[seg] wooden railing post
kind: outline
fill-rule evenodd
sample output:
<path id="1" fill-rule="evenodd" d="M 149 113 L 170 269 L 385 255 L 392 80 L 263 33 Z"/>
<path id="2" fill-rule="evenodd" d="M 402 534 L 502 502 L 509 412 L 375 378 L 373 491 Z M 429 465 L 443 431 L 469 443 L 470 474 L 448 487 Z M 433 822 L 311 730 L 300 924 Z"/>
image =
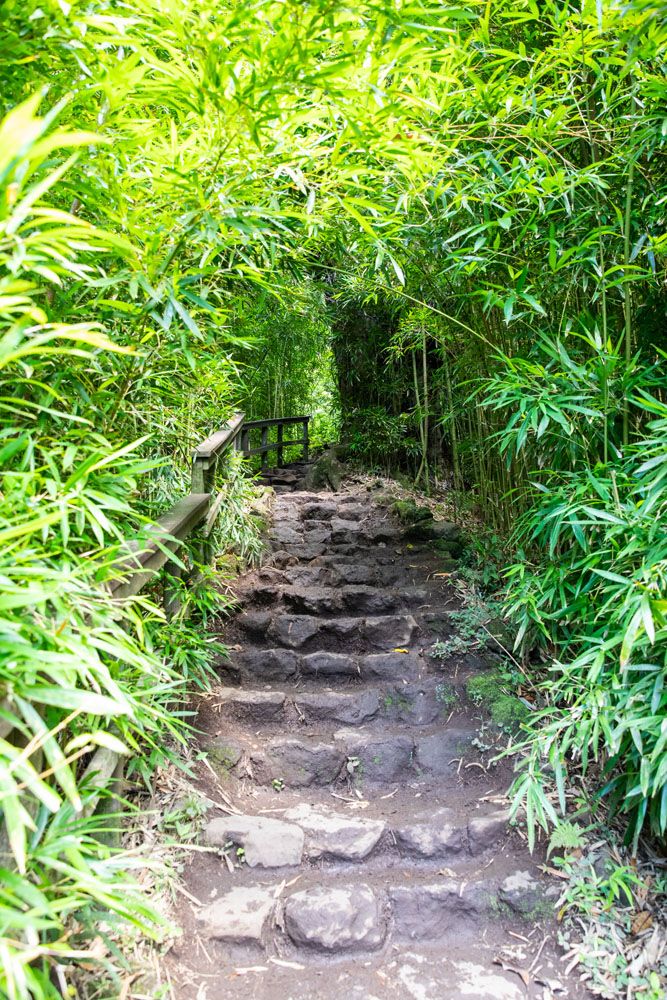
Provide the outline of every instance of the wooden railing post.
<path id="1" fill-rule="evenodd" d="M 309 459 L 309 417 L 306 417 L 303 422 L 303 459 L 306 463 Z"/>
<path id="2" fill-rule="evenodd" d="M 261 449 L 267 449 L 268 441 L 268 425 L 261 426 Z M 261 466 L 264 470 L 268 465 L 268 450 L 263 450 L 261 454 Z"/>
<path id="3" fill-rule="evenodd" d="M 249 440 L 250 432 L 248 429 L 244 428 L 241 433 L 241 450 L 244 457 L 249 457 L 250 447 Z"/>
<path id="4" fill-rule="evenodd" d="M 277 426 L 277 446 L 276 450 L 277 454 L 276 463 L 277 467 L 282 467 L 283 459 L 283 425 L 282 423 Z"/>

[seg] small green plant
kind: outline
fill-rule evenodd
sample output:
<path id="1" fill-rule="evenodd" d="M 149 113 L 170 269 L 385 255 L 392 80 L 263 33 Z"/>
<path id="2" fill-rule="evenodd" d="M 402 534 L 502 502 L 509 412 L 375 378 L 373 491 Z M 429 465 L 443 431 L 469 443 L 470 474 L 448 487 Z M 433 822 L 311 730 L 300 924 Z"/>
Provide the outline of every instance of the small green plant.
<path id="1" fill-rule="evenodd" d="M 436 701 L 446 710 L 451 708 L 458 702 L 458 696 L 454 686 L 445 682 L 439 682 L 435 688 L 435 693 Z"/>
<path id="2" fill-rule="evenodd" d="M 284 790 L 285 786 L 284 779 L 280 778 L 273 778 L 272 781 L 272 786 L 274 790 L 278 793 Z"/>
<path id="3" fill-rule="evenodd" d="M 575 850 L 580 850 L 585 846 L 586 840 L 584 835 L 579 826 L 571 822 L 563 820 L 552 831 L 549 841 L 547 856 L 548 858 L 555 850 L 564 850 L 566 854 Z"/>

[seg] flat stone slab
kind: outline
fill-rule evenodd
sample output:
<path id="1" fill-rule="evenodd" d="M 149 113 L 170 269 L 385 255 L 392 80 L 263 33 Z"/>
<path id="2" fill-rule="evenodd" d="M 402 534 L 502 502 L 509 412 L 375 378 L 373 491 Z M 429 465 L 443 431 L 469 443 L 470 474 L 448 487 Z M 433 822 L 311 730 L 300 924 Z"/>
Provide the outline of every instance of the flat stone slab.
<path id="1" fill-rule="evenodd" d="M 263 751 L 253 752 L 250 757 L 255 779 L 260 783 L 267 784 L 280 782 L 292 787 L 329 784 L 335 780 L 344 765 L 345 757 L 344 751 L 328 743 L 285 738 L 278 738 L 270 741 Z"/>
<path id="2" fill-rule="evenodd" d="M 300 662 L 301 672 L 305 675 L 358 676 L 358 668 L 356 659 L 348 655 L 330 652 L 316 652 L 302 657 Z"/>
<path id="3" fill-rule="evenodd" d="M 204 925 L 208 937 L 231 944 L 246 944 L 262 945 L 275 908 L 273 891 L 249 887 L 236 887 L 197 913 L 197 920 Z"/>
<path id="4" fill-rule="evenodd" d="M 383 782 L 392 782 L 414 778 L 413 760 L 414 742 L 412 738 L 404 734 L 390 734 L 383 735 L 370 732 L 363 733 L 357 730 L 342 729 L 334 733 L 334 740 L 339 746 L 344 747 L 348 760 L 348 772 L 352 779 L 361 783 L 368 781 L 376 783 Z"/>
<path id="5" fill-rule="evenodd" d="M 362 690 L 354 694 L 340 694 L 332 692 L 325 692 L 305 693 L 294 698 L 296 707 L 307 719 L 322 720 L 332 720 L 347 725 L 362 724 L 371 719 L 378 713 L 380 706 L 379 694 L 375 691 Z"/>
<path id="6" fill-rule="evenodd" d="M 444 880 L 434 884 L 390 887 L 389 894 L 397 934 L 410 939 L 437 938 L 448 933 L 457 935 L 461 920 L 474 918 L 484 911 L 487 902 L 485 892 L 482 886 L 461 884 L 452 880 Z"/>
<path id="7" fill-rule="evenodd" d="M 218 709 L 223 718 L 233 718 L 240 721 L 261 722 L 273 721 L 282 715 L 286 698 L 285 693 L 277 691 L 265 691 L 232 687 L 224 687 L 216 691 Z"/>
<path id="8" fill-rule="evenodd" d="M 415 758 L 415 762 L 419 771 L 437 775 L 445 775 L 458 765 L 458 759 L 465 754 L 473 734 L 469 731 L 442 727 L 442 731 L 417 739 Z"/>
<path id="9" fill-rule="evenodd" d="M 473 818 L 468 821 L 468 833 L 470 850 L 473 855 L 488 849 L 493 846 L 506 834 L 509 817 L 509 810 L 503 809 L 486 815 Z"/>
<path id="10" fill-rule="evenodd" d="M 284 815 L 285 820 L 300 826 L 305 834 L 305 852 L 309 858 L 314 859 L 326 856 L 355 861 L 362 860 L 368 856 L 377 845 L 386 828 L 386 822 L 379 820 L 368 820 L 314 808 L 308 804 L 303 804 L 287 811 Z"/>
<path id="11" fill-rule="evenodd" d="M 367 949 L 379 947 L 384 939 L 385 931 L 380 903 L 370 887 L 362 884 L 352 888 L 332 888 L 318 887 L 293 894 L 284 903 L 284 919 L 286 932 L 295 944 L 330 952 L 346 949 Z"/>
<path id="12" fill-rule="evenodd" d="M 290 650 L 282 649 L 269 649 L 265 650 L 249 650 L 234 654 L 233 658 L 230 662 L 230 668 L 241 673 L 244 678 L 271 681 L 282 681 L 294 677 L 298 671 L 299 659 L 296 653 Z"/>
<path id="13" fill-rule="evenodd" d="M 456 823 L 456 814 L 447 808 L 438 810 L 410 824 L 395 828 L 393 832 L 398 848 L 405 852 L 427 858 L 448 856 L 462 852 L 466 845 L 466 827 Z"/>
<path id="14" fill-rule="evenodd" d="M 273 868 L 301 864 L 304 845 L 304 833 L 300 826 L 270 817 L 245 815 L 232 815 L 213 819 L 207 824 L 204 834 L 205 841 L 212 846 L 225 847 L 230 841 L 244 850 L 244 861 L 251 867 Z"/>

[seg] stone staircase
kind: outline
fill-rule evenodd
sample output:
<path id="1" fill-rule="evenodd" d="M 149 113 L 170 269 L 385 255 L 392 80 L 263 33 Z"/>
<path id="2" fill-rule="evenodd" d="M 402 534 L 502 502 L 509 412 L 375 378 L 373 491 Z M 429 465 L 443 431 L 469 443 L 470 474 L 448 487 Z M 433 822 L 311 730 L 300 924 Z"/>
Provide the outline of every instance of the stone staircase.
<path id="1" fill-rule="evenodd" d="M 581 996 L 577 984 L 556 989 L 559 981 L 550 914 L 559 890 L 544 880 L 520 839 L 507 826 L 508 769 L 491 766 L 479 746 L 480 713 L 465 700 L 465 679 L 486 664 L 471 654 L 445 662 L 428 656 L 433 641 L 453 634 L 451 613 L 459 604 L 448 576 L 437 575 L 443 556 L 430 542 L 410 543 L 376 494 L 359 484 L 320 494 L 299 490 L 301 469 L 278 470 L 269 556 L 263 567 L 238 583 L 239 614 L 223 634 L 231 655 L 220 664 L 220 686 L 199 707 L 198 725 L 210 767 L 206 795 L 223 808 L 211 811 L 202 840 L 212 850 L 196 852 L 184 875 L 188 894 L 199 903 L 183 924 L 184 936 L 169 956 L 175 993 L 179 1000 L 248 997 L 282 1000 L 413 998 L 420 1000 L 517 1000 L 522 997 Z M 527 987 L 515 970 L 528 967 L 538 953 Z"/>

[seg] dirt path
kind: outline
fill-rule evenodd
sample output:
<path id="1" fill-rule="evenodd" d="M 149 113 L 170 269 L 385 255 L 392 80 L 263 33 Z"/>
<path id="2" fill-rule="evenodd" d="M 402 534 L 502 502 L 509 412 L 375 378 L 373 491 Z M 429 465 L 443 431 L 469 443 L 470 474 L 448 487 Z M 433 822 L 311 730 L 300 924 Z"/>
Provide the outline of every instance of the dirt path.
<path id="1" fill-rule="evenodd" d="M 427 655 L 433 640 L 453 634 L 449 614 L 458 604 L 447 578 L 435 576 L 443 561 L 430 543 L 410 543 L 372 493 L 357 485 L 332 493 L 283 492 L 276 498 L 271 539 L 273 553 L 262 569 L 240 580 L 241 612 L 223 637 L 233 650 L 221 673 L 220 687 L 200 705 L 201 743 L 216 774 L 203 790 L 213 802 L 232 801 L 238 815 L 211 809 L 203 840 L 220 851 L 196 853 L 184 874 L 186 889 L 201 906 L 184 901 L 179 915 L 184 932 L 167 959 L 177 1000 L 255 999 L 261 1000 L 334 1000 L 338 998 L 417 1000 L 510 1000 L 583 996 L 576 984 L 565 984 L 554 945 L 553 905 L 559 889 L 554 880 L 545 880 L 517 834 L 508 829 L 505 797 L 509 772 L 491 767 L 479 746 L 480 715 L 464 696 L 465 679 L 485 665 L 473 656 L 441 661 Z"/>

